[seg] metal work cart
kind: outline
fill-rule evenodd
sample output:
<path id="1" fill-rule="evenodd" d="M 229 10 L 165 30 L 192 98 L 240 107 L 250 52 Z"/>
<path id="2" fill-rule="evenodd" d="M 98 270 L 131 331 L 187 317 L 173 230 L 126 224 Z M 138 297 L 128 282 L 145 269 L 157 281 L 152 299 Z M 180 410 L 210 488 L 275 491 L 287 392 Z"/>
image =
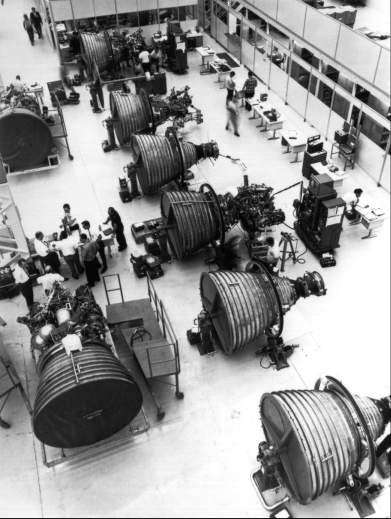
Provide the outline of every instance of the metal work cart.
<path id="1" fill-rule="evenodd" d="M 49 125 L 49 127 L 53 137 L 55 140 L 64 139 L 65 145 L 62 142 L 63 147 L 67 149 L 68 157 L 71 161 L 74 158 L 71 152 L 68 139 L 68 133 L 65 121 L 61 104 L 56 95 L 53 95 L 54 109 L 48 111 L 50 115 L 54 118 L 54 125 Z"/>
<path id="2" fill-rule="evenodd" d="M 177 399 L 183 399 L 184 395 L 179 389 L 180 358 L 179 354 L 178 341 L 163 303 L 159 298 L 150 277 L 147 277 L 148 298 L 129 301 L 124 301 L 120 278 L 118 274 L 104 276 L 104 283 L 108 305 L 107 306 L 107 321 L 110 328 L 119 328 L 137 364 L 147 386 L 157 410 L 157 420 L 163 420 L 165 413 L 155 394 L 152 384 L 153 380 L 167 384 L 175 387 L 175 394 Z M 119 294 L 121 301 L 117 303 L 111 303 L 110 296 L 113 292 Z M 114 287 L 108 288 L 107 282 L 109 278 L 117 282 Z M 174 383 L 162 379 L 174 376 Z"/>

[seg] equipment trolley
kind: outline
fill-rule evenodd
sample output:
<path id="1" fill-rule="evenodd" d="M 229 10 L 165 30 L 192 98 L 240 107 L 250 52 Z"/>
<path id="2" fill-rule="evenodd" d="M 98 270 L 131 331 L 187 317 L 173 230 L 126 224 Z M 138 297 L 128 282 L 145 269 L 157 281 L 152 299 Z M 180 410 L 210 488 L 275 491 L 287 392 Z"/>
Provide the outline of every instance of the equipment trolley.
<path id="1" fill-rule="evenodd" d="M 148 298 L 129 301 L 124 301 L 120 278 L 118 274 L 104 276 L 104 282 L 107 300 L 107 321 L 110 328 L 116 328 L 120 330 L 142 374 L 157 410 L 157 420 L 163 420 L 165 413 L 155 394 L 153 386 L 154 381 L 174 386 L 176 398 L 183 399 L 184 395 L 179 388 L 180 358 L 177 338 L 163 303 L 159 298 L 150 277 L 147 277 Z M 120 294 L 121 302 L 110 304 L 110 294 L 115 292 Z M 108 278 L 116 279 L 117 283 L 112 289 L 108 283 Z M 174 383 L 166 380 L 174 376 Z"/>

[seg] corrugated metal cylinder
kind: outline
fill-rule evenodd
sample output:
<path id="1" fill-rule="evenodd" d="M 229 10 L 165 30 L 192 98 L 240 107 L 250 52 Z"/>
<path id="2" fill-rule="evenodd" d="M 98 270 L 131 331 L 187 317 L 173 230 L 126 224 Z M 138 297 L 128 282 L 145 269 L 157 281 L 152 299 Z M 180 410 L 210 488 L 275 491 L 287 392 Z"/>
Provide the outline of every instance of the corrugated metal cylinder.
<path id="1" fill-rule="evenodd" d="M 355 410 L 348 398 L 336 392 L 312 390 L 305 391 L 283 391 L 263 395 L 260 405 L 261 419 L 268 442 L 276 447 L 281 459 L 286 478 L 285 482 L 295 498 L 302 504 L 307 504 L 335 486 L 349 475 L 361 461 L 363 438 Z M 353 397 L 369 427 L 372 440 L 376 441 L 383 429 L 383 419 L 377 405 L 368 398 Z"/>
<path id="2" fill-rule="evenodd" d="M 107 70 L 110 66 L 112 62 L 111 51 L 109 41 L 104 33 L 80 33 L 81 43 L 81 54 L 86 65 L 89 74 L 92 72 L 95 62 L 100 72 Z"/>
<path id="3" fill-rule="evenodd" d="M 95 341 L 83 343 L 83 350 L 72 352 L 73 359 L 68 356 L 61 345 L 52 346 L 40 357 L 38 368 L 40 379 L 34 406 L 33 419 L 34 434 L 46 445 L 62 448 L 72 448 L 90 445 L 109 437 L 127 425 L 140 411 L 142 403 L 142 393 L 128 371 L 114 355 L 108 345 Z"/>
<path id="4" fill-rule="evenodd" d="M 183 172 L 183 167 L 181 153 L 180 149 L 171 142 L 169 138 L 151 135 L 134 135 L 132 140 L 133 148 L 136 158 L 137 174 L 142 190 L 144 194 L 152 194 L 158 192 L 159 188 L 178 178 Z M 197 157 L 194 144 L 190 143 L 181 143 L 183 153 L 185 168 L 188 168 L 197 162 Z"/>
<path id="5" fill-rule="evenodd" d="M 32 169 L 41 165 L 47 162 L 47 157 L 55 151 L 52 135 L 48 126 L 39 116 L 27 109 L 15 108 L 6 110 L 0 114 L 0 154 L 4 163 L 10 166 L 11 171 L 16 171 Z"/>
<path id="6" fill-rule="evenodd" d="M 168 227 L 168 236 L 171 248 L 176 258 L 181 259 L 192 254 L 208 244 L 212 241 L 218 239 L 221 231 L 220 227 L 218 214 L 219 210 L 214 200 L 205 193 L 189 192 L 166 192 L 162 194 L 161 205 L 162 215 L 166 218 Z"/>
<path id="7" fill-rule="evenodd" d="M 144 96 L 113 91 L 110 95 L 110 107 L 114 125 L 114 129 L 118 140 L 121 145 L 130 143 L 133 134 L 143 132 L 150 130 L 153 123 L 153 116 L 150 104 L 148 98 Z"/>
<path id="8" fill-rule="evenodd" d="M 242 349 L 256 339 L 264 335 L 266 330 L 275 323 L 279 312 L 279 304 L 271 280 L 265 273 L 257 274 L 246 272 L 219 271 L 202 274 L 200 282 L 201 297 L 204 308 L 209 312 L 222 349 L 228 355 Z M 281 303 L 284 312 L 288 311 L 297 301 L 297 295 L 289 279 L 275 277 L 273 281 L 277 290 Z"/>

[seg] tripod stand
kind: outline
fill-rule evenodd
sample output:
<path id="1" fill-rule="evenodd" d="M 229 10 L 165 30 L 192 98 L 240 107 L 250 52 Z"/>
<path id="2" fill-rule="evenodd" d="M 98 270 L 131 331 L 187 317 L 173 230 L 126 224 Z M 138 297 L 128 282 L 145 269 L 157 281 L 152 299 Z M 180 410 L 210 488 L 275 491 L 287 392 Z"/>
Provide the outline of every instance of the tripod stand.
<path id="1" fill-rule="evenodd" d="M 293 242 L 297 242 L 297 239 L 292 236 L 292 235 L 288 233 L 282 232 L 281 235 L 280 247 L 283 243 L 283 247 L 280 272 L 285 272 L 285 264 L 289 259 L 293 259 L 294 265 L 298 260 L 295 247 Z"/>

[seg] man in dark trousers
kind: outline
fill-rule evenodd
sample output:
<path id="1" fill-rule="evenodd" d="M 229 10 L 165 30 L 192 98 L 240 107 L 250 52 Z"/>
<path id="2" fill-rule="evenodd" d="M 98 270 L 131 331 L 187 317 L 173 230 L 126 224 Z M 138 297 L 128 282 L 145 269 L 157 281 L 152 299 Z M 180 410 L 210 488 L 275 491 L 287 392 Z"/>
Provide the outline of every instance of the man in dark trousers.
<path id="1" fill-rule="evenodd" d="M 100 264 L 97 258 L 97 254 L 99 249 L 96 240 L 88 241 L 87 234 L 81 234 L 80 238 L 82 243 L 81 250 L 81 255 L 84 265 L 86 273 L 88 285 L 89 287 L 93 287 L 95 283 L 100 281 L 99 270 Z"/>
<path id="2" fill-rule="evenodd" d="M 87 235 L 90 240 L 95 240 L 98 246 L 98 252 L 102 262 L 102 267 L 101 274 L 105 273 L 107 270 L 107 260 L 105 252 L 105 247 L 102 234 L 99 232 L 95 232 L 91 229 L 91 225 L 89 221 L 86 220 L 81 223 L 83 229 Z"/>
<path id="3" fill-rule="evenodd" d="M 30 19 L 31 23 L 36 31 L 38 35 L 39 39 L 42 39 L 42 19 L 40 14 L 33 6 L 30 13 Z"/>
<path id="4" fill-rule="evenodd" d="M 25 299 L 30 312 L 34 302 L 33 286 L 29 275 L 26 261 L 21 258 L 13 268 L 12 271 L 15 282 L 19 285 L 21 292 Z"/>

